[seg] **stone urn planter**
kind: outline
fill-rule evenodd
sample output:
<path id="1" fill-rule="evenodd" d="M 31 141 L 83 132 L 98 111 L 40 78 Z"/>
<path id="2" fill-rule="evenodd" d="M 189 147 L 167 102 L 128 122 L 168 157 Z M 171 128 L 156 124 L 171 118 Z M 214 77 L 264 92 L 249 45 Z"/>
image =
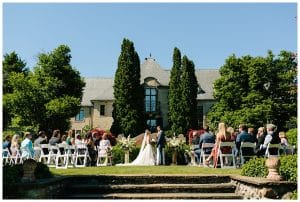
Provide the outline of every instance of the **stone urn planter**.
<path id="1" fill-rule="evenodd" d="M 129 150 L 125 150 L 125 160 L 124 158 L 125 164 L 129 164 Z"/>
<path id="2" fill-rule="evenodd" d="M 28 159 L 24 161 L 23 166 L 24 173 L 22 178 L 22 182 L 32 182 L 36 180 L 34 173 L 37 166 L 37 164 L 35 160 L 32 159 Z"/>
<path id="3" fill-rule="evenodd" d="M 278 171 L 278 167 L 279 169 L 280 163 L 279 158 L 275 156 L 273 156 L 269 157 L 266 161 L 266 165 L 268 169 L 268 173 L 269 171 L 267 178 L 268 179 L 276 181 L 278 181 L 282 180 L 282 178 L 279 174 Z"/>
<path id="4" fill-rule="evenodd" d="M 172 164 L 170 165 L 177 165 L 177 159 L 178 153 L 177 149 L 174 149 L 173 153 L 172 154 Z"/>

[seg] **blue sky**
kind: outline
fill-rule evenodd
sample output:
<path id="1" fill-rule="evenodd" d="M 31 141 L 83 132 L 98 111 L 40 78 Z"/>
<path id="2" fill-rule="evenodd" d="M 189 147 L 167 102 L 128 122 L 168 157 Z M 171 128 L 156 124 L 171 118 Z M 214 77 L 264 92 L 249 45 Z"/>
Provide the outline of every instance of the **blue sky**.
<path id="1" fill-rule="evenodd" d="M 127 3 L 123 4 L 117 3 L 58 3 L 3 3 L 3 54 L 16 51 L 22 59 L 26 61 L 28 67 L 32 68 L 36 64 L 38 53 L 49 52 L 61 44 L 67 44 L 71 49 L 72 65 L 81 72 L 81 76 L 90 77 L 100 76 L 105 77 L 113 77 L 115 72 L 122 39 L 126 37 L 133 41 L 142 63 L 150 53 L 163 68 L 169 69 L 172 65 L 172 53 L 175 46 L 181 50 L 182 55 L 186 55 L 193 60 L 197 68 L 218 68 L 224 64 L 226 58 L 233 54 L 240 56 L 248 54 L 255 56 L 265 56 L 268 50 L 272 50 L 276 55 L 281 50 L 297 51 L 297 24 L 296 20 L 297 10 L 297 3 L 176 3 L 167 4 L 159 3 Z"/>

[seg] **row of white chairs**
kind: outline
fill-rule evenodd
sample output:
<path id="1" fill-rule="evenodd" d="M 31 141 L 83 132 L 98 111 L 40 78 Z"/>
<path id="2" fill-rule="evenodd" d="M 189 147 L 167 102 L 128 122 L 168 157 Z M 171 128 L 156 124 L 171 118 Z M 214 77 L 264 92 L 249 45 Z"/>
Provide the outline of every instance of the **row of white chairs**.
<path id="1" fill-rule="evenodd" d="M 256 147 L 256 143 L 246 142 L 242 142 L 240 148 L 239 157 L 238 155 L 239 162 L 237 162 L 237 159 L 235 155 L 236 146 L 235 142 L 222 142 L 219 144 L 218 153 L 218 157 L 220 160 L 220 164 L 221 168 L 236 168 L 237 164 L 242 165 L 245 163 L 247 158 L 251 158 L 254 156 L 256 156 L 255 151 Z M 268 145 L 265 152 L 265 157 L 269 157 L 271 156 L 269 151 L 273 148 L 277 148 L 277 153 L 274 155 L 279 156 L 281 155 L 279 154 L 293 154 L 294 152 L 295 147 L 291 145 L 287 146 L 283 146 L 280 144 L 268 144 Z M 202 163 L 205 167 L 205 161 L 211 153 L 206 154 L 204 151 L 207 149 L 211 149 L 216 145 L 213 143 L 203 143 L 201 149 L 200 165 Z M 243 154 L 243 149 L 248 148 L 253 151 L 251 155 Z M 222 153 L 222 148 L 224 147 L 229 147 L 231 151 L 230 153 Z"/>
<path id="2" fill-rule="evenodd" d="M 75 146 L 71 145 L 61 144 L 54 145 L 46 144 L 42 144 L 38 147 L 34 147 L 35 154 L 32 158 L 39 162 L 42 162 L 46 164 L 50 167 L 62 168 L 75 167 L 85 167 L 88 161 L 92 161 L 89 155 L 88 148 L 85 144 L 79 144 Z M 97 149 L 98 153 L 96 165 L 99 166 L 103 166 L 112 165 L 112 154 L 109 148 L 98 147 Z M 4 149 L 2 153 L 3 160 L 5 164 L 21 164 L 24 160 L 21 156 L 21 152 L 18 150 L 16 155 L 12 156 L 8 149 Z"/>

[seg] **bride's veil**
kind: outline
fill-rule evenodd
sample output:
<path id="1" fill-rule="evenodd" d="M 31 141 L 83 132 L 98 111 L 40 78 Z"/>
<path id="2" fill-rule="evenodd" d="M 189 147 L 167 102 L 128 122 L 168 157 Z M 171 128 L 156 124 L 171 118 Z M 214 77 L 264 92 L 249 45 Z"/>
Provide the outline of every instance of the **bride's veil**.
<path id="1" fill-rule="evenodd" d="M 147 131 L 144 133 L 144 135 L 143 139 L 139 153 L 135 160 L 129 164 L 139 164 L 140 158 L 141 160 L 142 153 L 144 149 L 146 143 Z"/>

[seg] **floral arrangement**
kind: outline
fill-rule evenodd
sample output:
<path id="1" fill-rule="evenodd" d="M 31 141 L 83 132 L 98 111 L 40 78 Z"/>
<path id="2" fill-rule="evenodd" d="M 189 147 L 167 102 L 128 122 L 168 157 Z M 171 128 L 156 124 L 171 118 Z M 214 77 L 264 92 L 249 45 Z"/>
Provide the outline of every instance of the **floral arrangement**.
<path id="1" fill-rule="evenodd" d="M 130 138 L 130 134 L 127 138 L 123 137 L 119 139 L 118 140 L 121 145 L 122 149 L 130 151 L 135 147 L 135 142 L 136 142 L 134 138 Z"/>
<path id="2" fill-rule="evenodd" d="M 185 141 L 181 138 L 176 138 L 175 136 L 172 138 L 167 140 L 167 143 L 169 147 L 174 148 L 178 148 L 184 145 L 185 143 Z"/>

